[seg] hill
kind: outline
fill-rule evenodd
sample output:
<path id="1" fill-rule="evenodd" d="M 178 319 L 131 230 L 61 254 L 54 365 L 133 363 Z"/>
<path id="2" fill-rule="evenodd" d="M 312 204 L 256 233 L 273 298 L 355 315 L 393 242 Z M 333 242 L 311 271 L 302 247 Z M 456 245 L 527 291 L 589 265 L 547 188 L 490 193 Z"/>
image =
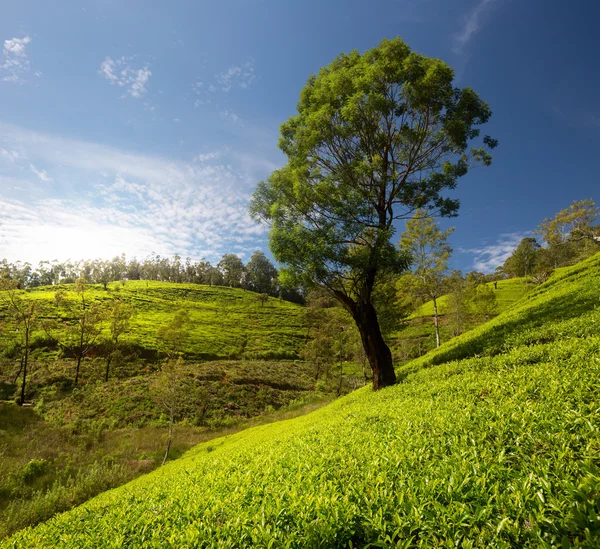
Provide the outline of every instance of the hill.
<path id="1" fill-rule="evenodd" d="M 433 306 L 433 301 L 427 301 L 418 307 L 402 322 L 402 326 L 394 333 L 390 335 L 391 343 L 394 354 L 396 360 L 406 362 L 413 358 L 421 356 L 435 347 L 435 332 Z M 489 288 L 493 289 L 497 305 L 497 312 L 501 313 L 509 309 L 531 290 L 534 286 L 521 277 L 497 281 L 495 288 L 493 282 L 485 283 Z M 443 295 L 437 300 L 438 305 L 440 328 L 440 338 L 443 343 L 454 337 L 453 327 L 449 324 L 447 316 L 449 295 Z M 471 318 L 466 324 L 463 331 L 470 329 L 484 322 L 483 318 L 475 319 Z"/>
<path id="2" fill-rule="evenodd" d="M 106 291 L 101 284 L 86 286 L 87 302 L 104 304 L 116 298 L 135 307 L 130 329 L 123 336 L 122 355 L 112 363 L 109 381 L 104 381 L 105 361 L 102 345 L 94 346 L 83 360 L 79 383 L 74 385 L 75 362 L 39 326 L 33 337 L 26 396 L 32 406 L 18 407 L 12 402 L 17 391 L 15 379 L 19 366 L 19 353 L 13 342 L 10 322 L 1 327 L 7 311 L 0 300 L 0 538 L 26 525 L 36 523 L 160 465 L 164 452 L 168 421 L 163 409 L 157 405 L 153 390 L 164 354 L 156 335 L 159 327 L 168 324 L 179 311 L 184 310 L 190 316 L 181 350 L 186 360 L 177 404 L 176 427 L 170 455 L 175 458 L 197 443 L 250 425 L 300 413 L 330 400 L 338 389 L 338 378 L 317 382 L 312 365 L 296 359 L 308 336 L 304 308 L 272 297 L 265 302 L 256 293 L 232 288 L 161 282 L 132 281 L 110 284 Z M 59 290 L 73 296 L 73 285 L 34 288 L 20 292 L 20 296 L 43 304 L 42 320 L 65 317 L 65 312 L 56 307 L 53 299 Z M 109 333 L 105 322 L 99 342 Z"/>
<path id="3" fill-rule="evenodd" d="M 89 301 L 100 303 L 116 298 L 133 305 L 135 312 L 129 332 L 123 337 L 140 355 L 155 359 L 159 349 L 156 337 L 158 327 L 170 321 L 177 311 L 184 309 L 190 316 L 189 332 L 184 351 L 187 358 L 208 359 L 297 358 L 299 348 L 305 340 L 303 308 L 298 305 L 271 297 L 265 304 L 259 300 L 259 294 L 241 289 L 203 285 L 150 281 L 129 281 L 124 284 L 118 282 L 110 284 L 106 291 L 101 284 L 88 285 Z M 47 316 L 56 316 L 53 300 L 58 290 L 73 291 L 73 285 L 57 285 L 27 289 L 21 294 L 26 298 L 37 300 L 48 307 Z M 47 345 L 48 340 L 40 337 L 38 346 Z"/>
<path id="4" fill-rule="evenodd" d="M 598 547 L 600 543 L 600 401 L 600 309 L 598 305 L 600 282 L 600 254 L 558 274 L 490 322 L 451 341 L 401 369 L 402 384 L 375 393 L 362 389 L 302 418 L 254 428 L 197 446 L 181 459 L 49 521 L 3 542 L 0 547 L 407 547 Z"/>

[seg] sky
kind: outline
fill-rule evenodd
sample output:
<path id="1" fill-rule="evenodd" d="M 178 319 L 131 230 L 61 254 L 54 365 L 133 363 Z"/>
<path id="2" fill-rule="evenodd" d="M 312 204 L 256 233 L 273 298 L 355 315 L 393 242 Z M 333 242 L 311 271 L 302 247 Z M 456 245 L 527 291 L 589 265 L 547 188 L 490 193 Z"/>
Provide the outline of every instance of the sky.
<path id="1" fill-rule="evenodd" d="M 541 220 L 582 199 L 591 198 L 600 204 L 600 181 L 596 166 L 600 149 L 600 72 L 598 68 L 600 3 L 595 0 L 315 0 L 232 0 L 210 1 L 105 0 L 71 1 L 26 0 L 3 2 L 0 35 L 0 258 L 25 261 L 107 258 L 123 253 L 143 258 L 152 253 L 218 261 L 224 253 L 236 253 L 246 261 L 256 248 L 268 252 L 267 229 L 248 218 L 248 204 L 255 185 L 287 161 L 277 147 L 279 125 L 294 114 L 299 95 L 309 76 L 344 51 L 373 49 L 383 38 L 401 37 L 416 52 L 442 59 L 454 69 L 456 86 L 471 86 L 490 106 L 494 114 L 482 132 L 499 139 L 492 166 L 472 169 L 451 194 L 462 202 L 458 218 L 440 221 L 443 227 L 453 226 L 451 268 L 489 272 L 502 263 L 522 238 L 531 234 Z"/>

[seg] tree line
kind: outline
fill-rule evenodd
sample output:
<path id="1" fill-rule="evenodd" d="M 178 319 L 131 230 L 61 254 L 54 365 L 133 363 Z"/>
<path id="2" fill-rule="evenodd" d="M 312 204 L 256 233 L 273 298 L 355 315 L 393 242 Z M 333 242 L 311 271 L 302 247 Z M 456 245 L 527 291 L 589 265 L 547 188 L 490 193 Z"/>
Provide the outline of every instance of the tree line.
<path id="1" fill-rule="evenodd" d="M 593 225 L 598 218 L 599 210 L 591 198 L 579 201 L 574 201 L 572 205 L 560 211 L 553 217 L 544 219 L 533 233 L 542 240 L 541 244 L 535 236 L 523 238 L 516 249 L 497 270 L 498 276 L 515 277 L 526 277 L 537 283 L 542 283 L 550 276 L 555 268 L 572 265 L 586 258 L 600 250 L 600 225 Z"/>
<path id="2" fill-rule="evenodd" d="M 99 259 L 72 261 L 40 261 L 36 268 L 29 263 L 17 261 L 12 263 L 5 259 L 0 260 L 0 279 L 7 279 L 15 281 L 20 289 L 63 284 L 72 284 L 82 277 L 89 283 L 103 284 L 104 288 L 111 282 L 127 280 L 145 280 L 200 284 L 241 288 L 263 294 L 278 296 L 289 301 L 303 302 L 302 295 L 295 289 L 286 287 L 280 283 L 277 270 L 262 251 L 255 251 L 246 265 L 236 254 L 225 254 L 215 266 L 205 259 L 195 262 L 189 257 L 184 260 L 178 254 L 170 258 L 154 254 L 142 260 L 135 258 L 129 259 L 123 254 L 110 260 Z"/>

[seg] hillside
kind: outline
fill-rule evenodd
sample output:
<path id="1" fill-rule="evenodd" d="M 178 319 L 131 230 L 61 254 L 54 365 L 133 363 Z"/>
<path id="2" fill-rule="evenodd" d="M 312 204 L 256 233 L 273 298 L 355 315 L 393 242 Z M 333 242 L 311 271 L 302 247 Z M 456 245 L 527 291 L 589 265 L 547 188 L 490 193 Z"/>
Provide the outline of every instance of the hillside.
<path id="1" fill-rule="evenodd" d="M 123 339 L 140 353 L 153 359 L 158 351 L 156 337 L 157 327 L 171 320 L 177 311 L 182 309 L 188 312 L 191 320 L 185 351 L 186 357 L 203 359 L 252 358 L 297 358 L 298 349 L 305 339 L 303 310 L 301 306 L 271 297 L 264 305 L 259 300 L 259 294 L 241 289 L 192 284 L 181 284 L 152 281 L 127 281 L 124 285 L 118 282 L 110 284 L 106 291 L 101 284 L 89 285 L 90 299 L 99 303 L 116 298 L 133 305 L 135 313 L 129 332 Z M 49 307 L 48 315 L 52 317 L 54 309 L 52 302 L 57 291 L 62 290 L 72 291 L 74 285 L 58 285 L 28 289 L 22 294 L 28 298 L 38 300 Z M 42 337 L 40 343 L 47 343 Z"/>
<path id="2" fill-rule="evenodd" d="M 376 393 L 361 389 L 305 417 L 256 428 L 199 445 L 181 459 L 120 488 L 107 492 L 79 507 L 0 543 L 0 547 L 329 547 L 598 547 L 600 543 L 600 401 L 600 307 L 600 254 L 558 274 L 490 322 L 451 341 L 402 369 L 403 383 Z"/>
<path id="3" fill-rule="evenodd" d="M 431 350 L 435 347 L 435 330 L 433 314 L 433 301 L 427 301 L 418 307 L 402 322 L 402 326 L 394 333 L 390 337 L 396 361 L 405 361 L 420 356 Z M 498 287 L 494 288 L 494 282 L 486 283 L 489 288 L 494 290 L 498 314 L 509 309 L 531 290 L 535 286 L 527 283 L 522 277 L 496 281 Z M 449 324 L 447 316 L 448 308 L 448 295 L 443 295 L 437 301 L 438 305 L 440 328 L 440 337 L 442 342 L 446 342 L 455 336 L 453 329 Z M 464 332 L 485 321 L 477 318 L 476 322 L 471 321 L 466 323 Z"/>
<path id="4" fill-rule="evenodd" d="M 31 406 L 19 407 L 13 402 L 21 380 L 14 382 L 19 366 L 19 354 L 14 345 L 10 323 L 1 324 L 7 313 L 0 299 L 0 538 L 26 525 L 34 524 L 157 467 L 164 457 L 168 420 L 164 410 L 157 404 L 153 387 L 160 376 L 159 369 L 165 354 L 156 331 L 171 321 L 178 311 L 185 310 L 190 318 L 180 349 L 185 359 L 177 405 L 176 424 L 170 457 L 175 458 L 199 442 L 255 424 L 301 413 L 331 400 L 338 389 L 338 378 L 317 381 L 312 365 L 296 359 L 306 340 L 305 310 L 301 306 L 273 298 L 261 303 L 257 293 L 232 288 L 160 282 L 130 281 L 125 284 L 111 283 L 106 291 L 101 284 L 87 286 L 87 303 L 105 303 L 114 298 L 133 305 L 134 315 L 124 336 L 121 355 L 112 362 L 109 381 L 104 381 L 106 360 L 101 341 L 109 334 L 106 321 L 97 343 L 83 359 L 79 384 L 74 384 L 75 360 L 38 326 L 33 335 L 25 395 Z M 54 305 L 54 296 L 63 289 L 73 296 L 73 285 L 36 288 L 20 292 L 20 296 L 43 304 L 42 320 L 65 317 L 65 313 Z M 59 338 L 64 326 L 56 331 Z"/>

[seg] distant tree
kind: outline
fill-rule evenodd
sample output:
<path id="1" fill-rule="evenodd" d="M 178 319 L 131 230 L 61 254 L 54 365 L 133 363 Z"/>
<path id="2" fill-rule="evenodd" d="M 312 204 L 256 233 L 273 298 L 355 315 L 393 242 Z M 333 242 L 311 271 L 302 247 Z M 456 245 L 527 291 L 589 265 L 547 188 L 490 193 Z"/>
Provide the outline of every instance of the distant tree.
<path id="1" fill-rule="evenodd" d="M 483 283 L 474 287 L 474 288 L 470 296 L 469 303 L 472 313 L 483 318 L 486 322 L 493 316 L 498 315 L 498 307 L 496 295 L 492 287 L 487 284 Z"/>
<path id="2" fill-rule="evenodd" d="M 538 253 L 541 247 L 535 238 L 528 237 L 522 239 L 518 246 L 504 263 L 504 271 L 515 277 L 528 277 L 533 273 L 537 260 Z"/>
<path id="3" fill-rule="evenodd" d="M 470 317 L 469 302 L 474 290 L 474 285 L 473 276 L 471 279 L 464 277 L 461 271 L 455 270 L 444 280 L 444 286 L 448 296 L 446 307 L 446 313 L 449 324 L 452 328 L 454 336 L 460 335 L 469 322 Z"/>
<path id="4" fill-rule="evenodd" d="M 162 351 L 166 354 L 169 359 L 175 359 L 181 356 L 184 350 L 185 345 L 188 339 L 188 332 L 190 324 L 190 316 L 186 309 L 180 309 L 175 314 L 169 323 L 159 327 L 157 331 L 157 338 L 160 344 Z"/>
<path id="5" fill-rule="evenodd" d="M 332 369 L 337 365 L 338 375 L 338 396 L 341 392 L 343 379 L 343 363 L 353 358 L 360 343 L 360 336 L 348 313 L 339 306 L 328 308 L 317 308 L 309 306 L 307 310 L 307 316 L 312 322 L 311 336 L 301 353 L 302 358 L 315 366 L 315 380 L 322 378 L 329 380 L 332 376 Z"/>
<path id="6" fill-rule="evenodd" d="M 103 285 L 104 290 L 107 290 L 108 285 L 112 280 L 112 268 L 110 262 L 99 259 L 92 262 L 92 276 L 94 281 Z"/>
<path id="7" fill-rule="evenodd" d="M 536 231 L 547 244 L 550 256 L 554 267 L 572 264 L 573 262 L 598 251 L 600 247 L 594 238 L 595 234 L 593 223 L 598 217 L 599 211 L 592 199 L 576 201 L 570 206 L 560 211 L 552 218 L 544 219 Z"/>
<path id="8" fill-rule="evenodd" d="M 104 315 L 107 323 L 110 336 L 106 343 L 106 358 L 105 381 L 109 381 L 109 375 L 111 363 L 120 356 L 121 350 L 121 337 L 129 330 L 130 322 L 134 312 L 133 306 L 118 299 L 113 299 L 105 306 Z"/>
<path id="9" fill-rule="evenodd" d="M 246 267 L 246 271 L 248 275 L 248 284 L 250 289 L 260 293 L 271 294 L 273 291 L 273 283 L 277 276 L 277 270 L 267 258 L 263 252 L 257 250 L 252 255 Z"/>
<path id="10" fill-rule="evenodd" d="M 0 302 L 6 309 L 9 320 L 16 332 L 18 340 L 20 352 L 20 369 L 17 377 L 22 374 L 21 391 L 18 404 L 23 405 L 25 401 L 26 385 L 31 344 L 31 337 L 37 325 L 39 310 L 39 303 L 31 299 L 27 300 L 22 298 L 18 289 L 19 284 L 16 280 L 4 279 L 0 279 Z"/>
<path id="11" fill-rule="evenodd" d="M 262 304 L 260 305 L 264 306 L 264 304 L 268 302 L 269 298 L 269 294 L 267 293 L 262 293 L 258 295 L 258 301 Z"/>
<path id="12" fill-rule="evenodd" d="M 96 346 L 98 338 L 102 330 L 102 324 L 104 316 L 99 303 L 95 302 L 89 295 L 89 290 L 85 279 L 79 278 L 75 284 L 74 292 L 67 292 L 63 290 L 56 292 L 54 300 L 57 309 L 63 320 L 46 320 L 42 325 L 49 336 L 56 341 L 58 345 L 76 358 L 76 371 L 74 385 L 78 384 L 81 364 L 84 357 Z"/>
<path id="13" fill-rule="evenodd" d="M 423 209 L 418 209 L 412 218 L 406 224 L 406 229 L 400 240 L 400 249 L 412 257 L 411 273 L 402 277 L 402 285 L 404 290 L 415 297 L 433 301 L 436 346 L 440 347 L 439 314 L 437 300 L 445 292 L 444 285 L 444 280 L 452 250 L 447 240 L 455 228 L 450 228 L 445 231 L 440 230 L 438 223 Z"/>
<path id="14" fill-rule="evenodd" d="M 554 270 L 555 260 L 555 256 L 549 248 L 540 248 L 536 254 L 536 259 L 531 276 L 532 281 L 536 284 L 541 284 L 547 280 L 552 274 Z"/>
<path id="15" fill-rule="evenodd" d="M 168 416 L 168 434 L 165 452 L 162 463 L 164 465 L 168 458 L 173 438 L 173 430 L 175 418 L 182 408 L 183 404 L 182 399 L 183 385 L 183 381 L 185 373 L 183 359 L 180 357 L 176 358 L 169 358 L 164 361 L 159 372 L 151 386 L 151 393 L 153 398 L 157 404 Z"/>
<path id="16" fill-rule="evenodd" d="M 233 254 L 227 254 L 222 257 L 217 266 L 223 276 L 224 284 L 231 287 L 240 287 L 244 276 L 245 270 L 243 263 L 237 255 Z"/>

